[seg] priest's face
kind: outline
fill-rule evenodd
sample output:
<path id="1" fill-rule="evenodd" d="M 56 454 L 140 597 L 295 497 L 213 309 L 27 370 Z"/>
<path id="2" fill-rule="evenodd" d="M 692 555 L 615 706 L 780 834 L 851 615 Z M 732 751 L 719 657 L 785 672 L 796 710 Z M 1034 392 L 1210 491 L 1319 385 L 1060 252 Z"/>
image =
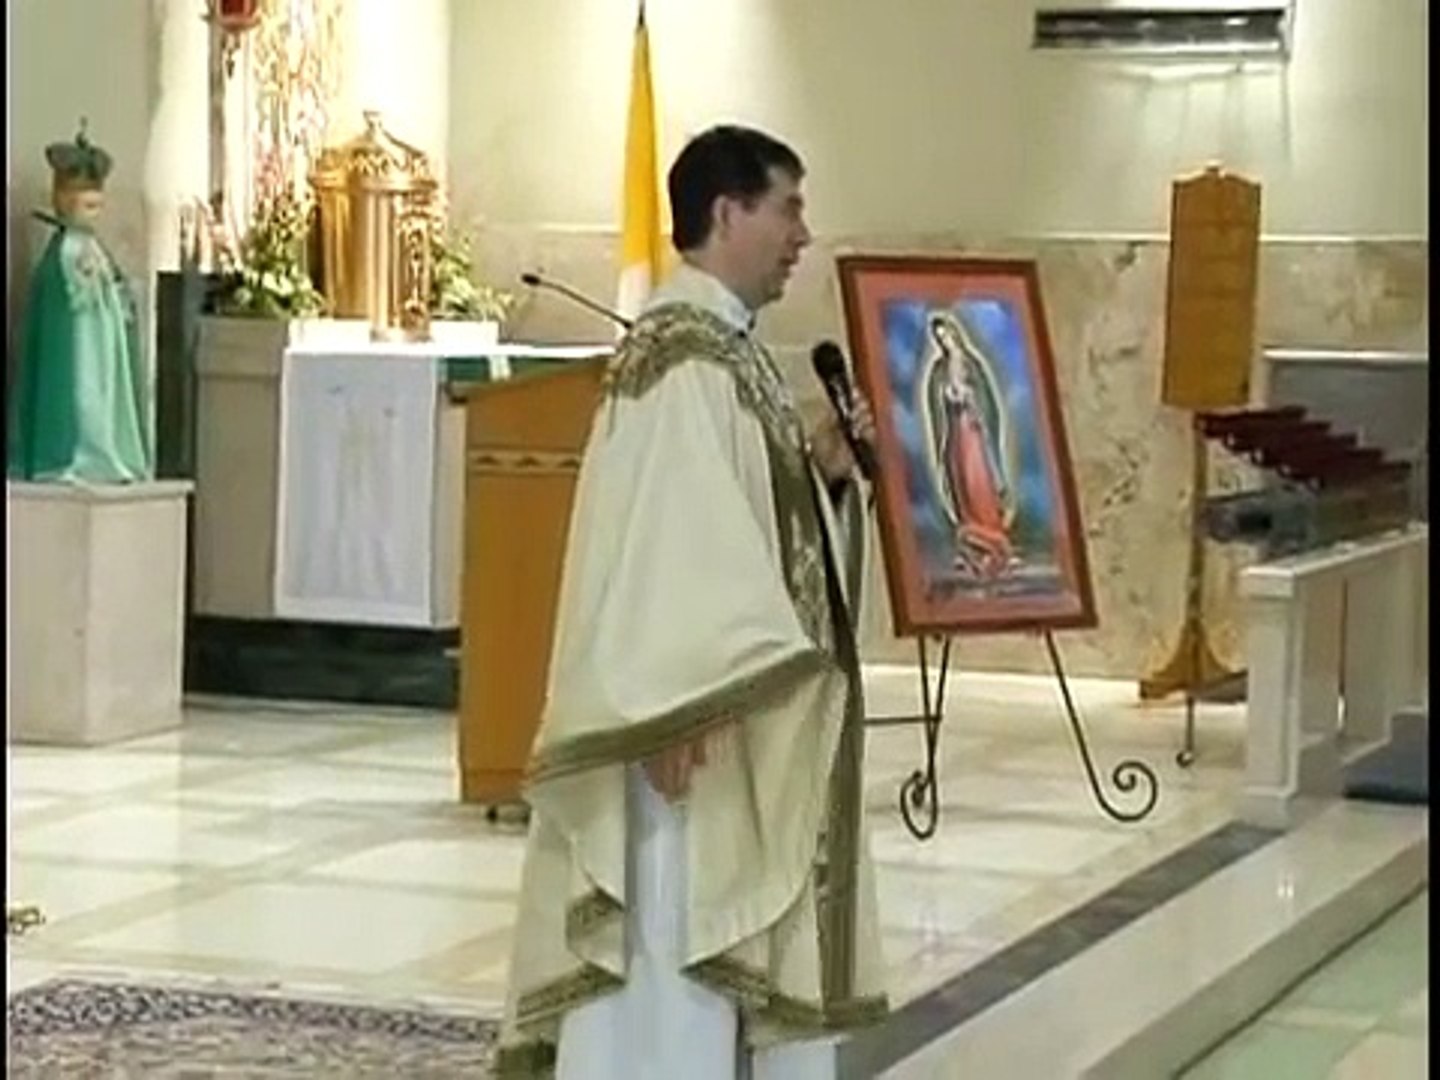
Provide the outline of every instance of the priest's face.
<path id="1" fill-rule="evenodd" d="M 783 169 L 773 167 L 769 170 L 770 186 L 764 194 L 749 201 L 727 197 L 718 200 L 716 215 L 716 238 L 725 255 L 724 262 L 729 271 L 727 284 L 754 310 L 779 299 L 802 252 L 812 239 L 804 218 L 804 203 L 799 180 Z"/>

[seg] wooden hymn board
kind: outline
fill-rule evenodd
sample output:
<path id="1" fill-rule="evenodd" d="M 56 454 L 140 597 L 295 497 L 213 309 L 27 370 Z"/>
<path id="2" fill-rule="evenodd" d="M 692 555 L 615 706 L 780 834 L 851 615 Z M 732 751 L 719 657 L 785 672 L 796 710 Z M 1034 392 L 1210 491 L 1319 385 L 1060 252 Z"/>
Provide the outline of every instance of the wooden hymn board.
<path id="1" fill-rule="evenodd" d="M 1239 407 L 1248 404 L 1255 340 L 1260 210 L 1260 186 L 1212 167 L 1200 175 L 1173 184 L 1165 343 L 1161 400 L 1164 404 L 1194 412 Z"/>

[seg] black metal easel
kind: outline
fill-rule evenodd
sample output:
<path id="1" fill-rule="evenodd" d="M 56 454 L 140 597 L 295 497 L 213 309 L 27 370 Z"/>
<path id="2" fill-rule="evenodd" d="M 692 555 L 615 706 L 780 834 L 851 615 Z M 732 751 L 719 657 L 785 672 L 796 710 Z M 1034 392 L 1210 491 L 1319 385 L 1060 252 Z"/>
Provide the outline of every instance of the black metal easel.
<path id="1" fill-rule="evenodd" d="M 931 685 L 929 641 L 923 636 L 917 640 L 921 687 L 921 711 L 920 715 L 866 718 L 867 727 L 922 726 L 924 741 L 924 762 L 900 785 L 899 808 L 907 827 L 917 839 L 928 840 L 936 833 L 941 812 L 936 761 L 952 652 L 952 638 L 936 637 L 941 649 L 938 676 Z M 1151 814 L 1158 800 L 1159 780 L 1148 764 L 1133 758 L 1120 761 L 1110 773 L 1115 789 L 1125 794 L 1139 790 L 1142 780 L 1148 784 L 1141 805 L 1129 811 L 1116 806 L 1107 795 L 1095 765 L 1084 726 L 1073 699 L 1053 634 L 1044 630 L 1043 637 L 1065 711 L 1093 797 L 1106 816 L 1121 823 L 1136 823 Z"/>

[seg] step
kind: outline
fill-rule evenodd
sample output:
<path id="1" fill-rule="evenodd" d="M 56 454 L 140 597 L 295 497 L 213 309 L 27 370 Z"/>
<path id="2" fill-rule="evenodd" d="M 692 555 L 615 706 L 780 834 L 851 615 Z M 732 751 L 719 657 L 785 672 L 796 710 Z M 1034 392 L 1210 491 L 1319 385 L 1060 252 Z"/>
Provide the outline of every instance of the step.
<path id="1" fill-rule="evenodd" d="M 1106 1080 L 1145 1080 L 1172 1075 L 1263 1009 L 1289 987 L 1428 883 L 1428 809 L 1329 801 L 1313 809 L 1299 827 L 1213 875 L 915 1053 L 883 1074 L 889 1080 L 982 1080 L 989 1077 L 1102 1078 Z"/>

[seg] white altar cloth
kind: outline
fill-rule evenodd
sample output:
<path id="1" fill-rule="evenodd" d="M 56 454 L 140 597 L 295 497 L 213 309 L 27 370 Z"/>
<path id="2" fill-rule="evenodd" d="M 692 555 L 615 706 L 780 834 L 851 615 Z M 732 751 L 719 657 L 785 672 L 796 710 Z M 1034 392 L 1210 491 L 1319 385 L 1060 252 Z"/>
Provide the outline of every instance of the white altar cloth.
<path id="1" fill-rule="evenodd" d="M 423 627 L 431 626 L 432 583 L 429 571 L 434 529 L 432 502 L 443 359 L 419 349 L 388 347 L 386 355 L 287 350 L 282 372 L 275 591 L 275 614 L 284 619 Z"/>
<path id="2" fill-rule="evenodd" d="M 462 450 L 457 405 L 446 401 L 446 359 L 486 359 L 490 380 L 510 378 L 512 359 L 578 360 L 611 351 L 609 346 L 541 346 L 505 343 L 478 350 L 443 341 L 420 344 L 381 344 L 308 335 L 285 350 L 281 370 L 275 559 L 273 579 L 274 613 L 279 619 L 429 629 L 451 627 L 458 604 L 458 561 L 436 553 L 459 550 L 464 462 L 452 468 L 443 459 Z M 437 535 L 449 528 L 456 536 Z"/>

